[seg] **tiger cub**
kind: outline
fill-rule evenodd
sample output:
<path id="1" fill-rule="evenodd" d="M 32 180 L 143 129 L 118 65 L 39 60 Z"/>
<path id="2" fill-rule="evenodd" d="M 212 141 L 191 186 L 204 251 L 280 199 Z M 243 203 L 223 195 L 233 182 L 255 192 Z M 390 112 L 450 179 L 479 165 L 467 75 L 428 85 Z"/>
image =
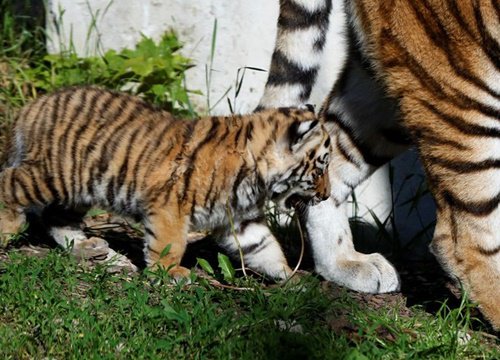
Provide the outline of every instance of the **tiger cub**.
<path id="1" fill-rule="evenodd" d="M 190 271 L 179 265 L 185 250 L 188 230 L 212 230 L 219 234 L 223 245 L 231 251 L 236 252 L 234 235 L 238 238 L 247 265 L 271 277 L 284 278 L 291 272 L 280 247 L 264 221 L 263 205 L 267 197 L 285 207 L 300 199 L 304 202 L 317 203 L 331 196 L 327 169 L 331 140 L 311 109 L 283 108 L 264 111 L 250 115 L 223 117 L 207 117 L 192 121 L 176 119 L 169 113 L 154 108 L 137 97 L 92 87 L 66 89 L 40 98 L 22 109 L 15 123 L 10 147 L 6 150 L 7 160 L 0 175 L 0 200 L 3 205 L 0 215 L 0 229 L 5 243 L 9 234 L 15 233 L 25 221 L 24 210 L 32 207 L 42 209 L 54 204 L 68 209 L 95 206 L 141 218 L 145 228 L 145 255 L 148 266 L 164 266 L 173 277 L 186 277 Z M 235 235 L 228 227 L 230 217 L 234 220 Z"/>

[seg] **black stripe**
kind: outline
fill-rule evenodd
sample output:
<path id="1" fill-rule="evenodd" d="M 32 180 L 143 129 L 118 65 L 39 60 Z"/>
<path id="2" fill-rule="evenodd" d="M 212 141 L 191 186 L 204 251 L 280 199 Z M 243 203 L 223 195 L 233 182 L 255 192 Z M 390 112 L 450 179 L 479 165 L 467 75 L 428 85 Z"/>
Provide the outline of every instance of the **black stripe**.
<path id="1" fill-rule="evenodd" d="M 415 2 L 411 1 L 409 3 L 412 7 L 417 19 L 420 23 L 422 28 L 432 42 L 439 48 L 443 50 L 450 66 L 451 66 L 457 75 L 465 79 L 497 99 L 499 99 L 500 95 L 495 91 L 487 86 L 487 84 L 481 79 L 466 71 L 464 68 L 468 64 L 464 64 L 464 60 L 457 57 L 457 51 L 450 47 L 453 43 L 449 37 L 447 32 L 443 25 L 439 22 L 439 17 L 428 3 L 424 0 L 422 0 L 424 7 L 420 10 Z M 421 10 L 430 12 L 425 16 Z"/>
<path id="2" fill-rule="evenodd" d="M 61 182 L 62 189 L 62 197 L 64 201 L 70 201 L 74 193 L 70 194 L 70 192 L 74 185 L 74 181 L 73 174 L 68 174 L 71 178 L 69 183 L 65 183 L 66 175 L 63 170 L 65 161 L 75 161 L 73 157 L 68 157 L 68 154 L 72 153 L 71 148 L 76 145 L 69 143 L 68 136 L 73 131 L 73 127 L 81 126 L 80 125 L 79 117 L 82 116 L 82 111 L 87 104 L 87 100 L 89 95 L 89 91 L 84 91 L 82 88 L 82 97 L 78 99 L 78 104 L 67 118 L 61 119 L 58 126 L 66 125 L 64 132 L 58 142 L 58 148 L 57 173 L 54 175 L 58 176 Z M 70 171 L 73 171 L 75 164 L 73 163 Z"/>
<path id="3" fill-rule="evenodd" d="M 118 120 L 121 120 L 122 115 L 129 103 L 125 102 L 125 100 L 120 94 L 110 93 L 112 97 L 105 101 L 101 107 L 101 112 L 97 116 L 100 120 L 100 124 L 96 126 L 93 132 L 89 137 L 91 139 L 88 147 L 82 156 L 84 164 L 87 164 L 90 156 L 98 144 L 100 139 L 103 137 L 104 133 L 103 129 L 107 128 L 114 132 L 114 127 L 119 124 Z M 110 110 L 114 108 L 114 104 L 118 106 L 118 109 L 113 112 Z"/>
<path id="4" fill-rule="evenodd" d="M 318 67 L 312 67 L 305 70 L 300 66 L 294 63 L 278 50 L 276 50 L 272 56 L 270 72 L 267 85 L 300 84 L 304 87 L 306 92 L 310 93 L 312 85 L 315 81 L 318 71 Z M 306 97 L 303 98 L 305 101 Z"/>
<path id="5" fill-rule="evenodd" d="M 30 192 L 28 191 L 28 187 L 26 183 L 25 182 L 25 175 L 21 178 L 20 176 L 16 176 L 13 180 L 14 188 L 13 186 L 14 192 L 14 193 L 18 190 L 20 190 L 23 194 L 25 199 L 27 200 L 28 204 L 22 204 L 25 205 L 29 205 L 36 204 L 36 202 L 34 198 Z M 20 185 L 18 186 L 15 185 Z"/>
<path id="6" fill-rule="evenodd" d="M 120 189 L 124 186 L 129 190 L 133 185 L 130 183 L 126 184 L 125 180 L 129 172 L 130 158 L 130 153 L 132 149 L 136 142 L 137 138 L 143 129 L 144 128 L 138 125 L 133 132 L 126 140 L 127 142 L 126 153 L 120 166 L 117 176 L 115 180 L 114 188 L 115 196 L 118 195 Z M 126 201 L 130 200 L 129 199 L 129 191 L 127 190 Z M 135 183 L 136 179 L 137 178 L 133 177 L 131 182 Z M 144 152 L 144 149 L 141 150 Z"/>
<path id="7" fill-rule="evenodd" d="M 239 125 L 239 127 L 236 133 L 234 143 L 234 145 L 237 149 L 238 147 L 244 124 L 241 122 L 237 125 Z"/>
<path id="8" fill-rule="evenodd" d="M 184 174 L 184 187 L 182 197 L 179 198 L 179 204 L 186 201 L 191 181 L 192 174 L 195 170 L 195 166 L 196 158 L 199 152 L 205 145 L 214 140 L 220 125 L 221 124 L 219 118 L 211 118 L 211 128 L 207 133 L 205 137 L 201 142 L 197 144 L 196 148 L 195 148 L 187 161 L 188 167 Z"/>
<path id="9" fill-rule="evenodd" d="M 204 208 L 207 208 L 209 197 L 210 199 L 210 194 L 212 193 L 215 180 L 215 174 L 217 170 L 216 168 L 213 168 L 212 171 L 210 178 L 210 181 L 208 189 L 206 192 L 203 205 Z"/>
<path id="10" fill-rule="evenodd" d="M 238 201 L 237 192 L 238 188 L 243 180 L 244 179 L 246 178 L 248 169 L 247 170 L 246 166 L 241 166 L 236 176 L 235 180 L 233 184 L 232 193 L 232 201 L 231 201 L 233 208 L 237 208 Z"/>
<path id="11" fill-rule="evenodd" d="M 10 175 L 8 179 L 8 186 L 6 186 L 7 181 L 4 181 L 4 189 L 3 187 L 4 194 L 9 194 L 12 196 L 14 204 L 15 203 L 21 203 L 17 194 L 16 183 L 16 178 L 15 180 L 16 174 L 20 171 L 17 169 L 12 169 L 12 171 L 8 174 Z"/>
<path id="12" fill-rule="evenodd" d="M 156 238 L 155 234 L 149 227 L 145 227 L 145 230 L 146 234 L 154 238 Z"/>
<path id="13" fill-rule="evenodd" d="M 221 146 L 219 145 L 226 139 L 230 132 L 229 125 L 226 123 L 224 123 L 225 127 L 224 133 L 219 137 L 219 140 L 215 143 L 215 147 Z"/>
<path id="14" fill-rule="evenodd" d="M 81 153 L 82 152 L 79 146 L 79 141 L 81 136 L 91 125 L 95 125 L 95 120 L 92 116 L 92 113 L 95 113 L 95 107 L 96 103 L 103 94 L 102 92 L 98 91 L 94 91 L 91 97 L 90 102 L 85 108 L 83 116 L 83 123 L 79 124 L 79 128 L 75 131 L 74 142 L 71 146 L 71 161 L 73 161 L 73 166 L 71 170 L 72 174 L 71 175 L 73 186 L 73 196 L 76 196 L 77 194 L 82 192 L 83 188 L 82 178 L 83 168 L 85 164 L 82 160 L 80 156 L 77 156 L 77 152 Z"/>
<path id="15" fill-rule="evenodd" d="M 128 115 L 117 127 L 108 131 L 101 135 L 100 144 L 104 144 L 100 153 L 99 157 L 94 160 L 88 169 L 94 169 L 98 174 L 98 181 L 101 181 L 106 173 L 110 169 L 109 164 L 114 160 L 114 153 L 116 148 L 122 140 L 122 136 L 128 131 L 130 130 L 130 126 L 133 120 L 141 116 L 145 109 L 143 106 L 135 106 L 133 110 Z M 107 138 L 103 137 L 107 134 Z"/>
<path id="16" fill-rule="evenodd" d="M 25 158 L 27 154 L 35 154 L 40 151 L 40 145 L 44 145 L 39 141 L 34 141 L 34 139 L 39 139 L 41 134 L 40 135 L 40 130 L 47 122 L 49 106 L 47 106 L 48 100 L 54 100 L 51 98 L 45 97 L 42 103 L 39 105 L 37 110 L 35 114 L 30 116 L 32 122 L 30 128 L 26 129 L 26 120 L 34 106 L 29 109 L 26 115 L 21 118 L 21 115 L 17 122 L 23 125 L 18 127 L 21 128 L 23 127 L 27 130 L 21 132 L 21 135 L 25 138 L 24 151 L 23 158 Z M 14 135 L 15 131 L 11 134 Z M 32 105 L 37 105 L 36 103 Z"/>
<path id="17" fill-rule="evenodd" d="M 354 132 L 355 130 L 350 128 L 348 124 L 344 124 L 340 118 L 334 114 L 327 113 L 324 117 L 328 119 L 328 121 L 334 121 L 344 133 L 349 137 L 350 141 L 356 148 L 361 154 L 365 163 L 378 167 L 382 166 L 387 162 L 392 159 L 392 156 L 377 155 L 372 153 L 372 148 L 369 144 L 365 144 L 362 139 L 357 136 L 355 136 Z"/>
<path id="18" fill-rule="evenodd" d="M 53 175 L 46 175 L 45 178 L 45 182 L 50 193 L 51 193 L 51 197 L 54 203 L 55 201 L 56 203 L 60 201 L 60 197 L 58 192 L 56 188 L 55 189 L 54 179 Z M 45 174 L 48 174 L 46 171 Z"/>
<path id="19" fill-rule="evenodd" d="M 149 244 L 147 247 L 149 252 L 151 252 L 159 255 L 160 253 L 161 252 L 154 250 Z"/>
<path id="20" fill-rule="evenodd" d="M 328 28 L 330 11 L 332 6 L 331 0 L 324 0 L 325 6 L 319 10 L 310 11 L 306 8 L 302 7 L 293 1 L 288 1 L 280 0 L 280 14 L 278 20 L 278 27 L 289 30 L 305 29 L 314 26 L 319 27 L 324 32 Z"/>
<path id="21" fill-rule="evenodd" d="M 426 159 L 431 162 L 439 165 L 447 169 L 455 171 L 461 173 L 469 173 L 482 171 L 500 168 L 500 159 L 489 159 L 481 161 L 476 163 L 472 162 L 449 160 L 445 159 L 428 155 L 427 154 Z"/>
<path id="22" fill-rule="evenodd" d="M 196 194 L 197 196 L 196 188 L 193 192 L 192 201 L 191 200 L 190 211 L 190 219 L 193 219 L 194 217 L 196 205 Z"/>
<path id="23" fill-rule="evenodd" d="M 481 247 L 478 246 L 477 249 L 479 253 L 485 256 L 493 256 L 497 255 L 500 251 L 500 246 L 498 246 L 492 249 L 485 249 Z"/>
<path id="24" fill-rule="evenodd" d="M 337 137 L 336 143 L 336 147 L 341 155 L 342 155 L 344 159 L 356 166 L 357 168 L 361 168 L 362 164 L 353 156 L 352 156 L 340 141 L 339 137 Z"/>
<path id="25" fill-rule="evenodd" d="M 27 170 L 30 176 L 30 178 L 31 184 L 34 190 L 34 200 L 39 204 L 47 204 L 50 200 L 45 197 L 37 184 L 43 183 L 43 179 L 40 179 L 40 173 L 30 166 L 31 167 L 27 167 Z"/>
<path id="26" fill-rule="evenodd" d="M 253 139 L 253 135 L 254 125 L 251 121 L 247 123 L 245 131 L 245 135 L 244 146 L 246 146 L 247 142 L 252 140 Z"/>
<path id="27" fill-rule="evenodd" d="M 261 148 L 257 154 L 253 154 L 256 155 L 256 164 L 257 163 L 264 157 L 267 155 L 267 152 L 271 146 L 275 143 L 275 140 L 272 137 L 268 138 L 262 149 Z"/>
<path id="28" fill-rule="evenodd" d="M 486 33 L 485 35 L 486 29 L 483 23 L 478 29 L 481 37 L 482 38 L 478 40 L 473 32 L 470 27 L 464 19 L 462 14 L 457 6 L 457 0 L 448 0 L 447 3 L 451 13 L 462 29 L 466 31 L 469 37 L 475 41 L 478 47 L 480 47 L 489 59 L 491 63 L 495 66 L 498 71 L 500 71 L 500 50 L 498 44 Z M 496 6 L 499 2 L 494 2 Z M 483 18 L 480 18 L 481 23 Z"/>
<path id="29" fill-rule="evenodd" d="M 246 230 L 247 227 L 252 224 L 261 224 L 265 225 L 265 217 L 263 216 L 261 216 L 250 220 L 246 220 L 242 221 L 239 225 L 238 232 L 239 234 L 243 234 Z"/>
<path id="30" fill-rule="evenodd" d="M 251 244 L 252 245 L 242 246 L 241 250 L 242 250 L 243 254 L 248 255 L 254 255 L 260 252 L 269 246 L 269 242 L 266 241 L 271 237 L 272 237 L 272 234 L 265 234 L 259 241 L 259 242 Z"/>
<path id="31" fill-rule="evenodd" d="M 186 145 L 192 138 L 193 133 L 196 126 L 199 122 L 200 121 L 186 121 L 185 131 L 184 132 L 183 137 L 183 141 L 182 148 L 184 149 Z"/>
<path id="32" fill-rule="evenodd" d="M 477 3 L 473 3 L 474 10 L 474 14 L 476 21 L 478 25 L 477 27 L 480 34 L 483 42 L 483 46 L 482 48 L 490 59 L 493 64 L 498 71 L 500 71 L 500 47 L 498 39 L 493 38 L 487 29 L 486 25 L 484 21 Z"/>
<path id="33" fill-rule="evenodd" d="M 54 96 L 47 95 L 42 99 L 40 101 L 36 101 L 31 108 L 24 117 L 24 119 L 31 118 L 32 120 L 31 128 L 27 130 L 35 137 L 39 137 L 43 132 L 40 131 L 46 126 L 49 121 L 48 111 L 50 106 L 47 106 L 52 102 L 54 102 L 54 97 Z M 39 145 L 37 141 L 31 141 L 28 148 L 26 149 L 26 153 L 32 152 L 34 146 Z M 31 115 L 31 109 L 36 106 L 37 104 L 38 108 L 35 114 Z M 52 103 L 52 111 L 51 115 L 55 115 L 56 111 L 55 107 Z M 55 100 L 58 101 L 58 97 L 56 97 Z"/>
<path id="34" fill-rule="evenodd" d="M 447 114 L 441 111 L 435 106 L 425 100 L 419 100 L 419 103 L 423 106 L 428 110 L 445 122 L 461 132 L 461 133 L 472 136 L 480 136 L 498 138 L 500 137 L 500 129 L 486 127 L 466 122 L 461 117 Z"/>
<path id="35" fill-rule="evenodd" d="M 420 145 L 443 146 L 450 146 L 454 147 L 459 150 L 465 150 L 470 149 L 462 143 L 449 139 L 444 138 L 441 136 L 432 134 L 430 131 L 424 131 L 420 129 L 415 130 L 415 135 Z"/>
<path id="36" fill-rule="evenodd" d="M 431 92 L 435 96 L 441 100 L 451 103 L 460 109 L 466 111 L 471 110 L 475 110 L 494 118 L 500 118 L 500 111 L 493 108 L 485 104 L 479 102 L 469 97 L 465 93 L 460 93 L 458 89 L 453 89 L 457 93 L 454 95 L 447 94 L 442 85 L 427 72 L 423 67 L 392 34 L 387 29 L 383 29 L 381 37 L 387 42 L 392 42 L 398 49 L 400 56 L 396 59 L 382 59 L 383 65 L 388 68 L 395 67 L 405 67 L 413 74 L 414 80 L 420 83 L 423 87 Z"/>
<path id="37" fill-rule="evenodd" d="M 151 173 L 151 172 L 158 164 L 157 160 L 152 160 L 152 154 L 156 151 L 158 156 L 166 149 L 159 149 L 160 143 L 162 142 L 168 144 L 168 147 L 166 152 L 164 158 L 167 158 L 169 153 L 173 148 L 173 143 L 166 141 L 165 136 L 167 134 L 168 130 L 172 129 L 169 123 L 166 121 L 162 123 L 164 127 L 158 135 L 156 142 L 152 141 L 148 142 L 146 148 L 142 150 L 139 156 L 136 161 L 132 170 L 132 176 L 133 180 L 131 184 L 128 185 L 127 200 L 130 204 L 132 200 L 131 196 L 136 193 L 139 180 L 139 168 L 145 169 L 145 166 L 149 163 L 148 169 L 143 173 L 147 175 Z M 145 164 L 143 160 L 146 158 L 148 160 Z"/>
<path id="38" fill-rule="evenodd" d="M 494 197 L 488 200 L 467 202 L 459 199 L 453 195 L 448 191 L 444 191 L 443 196 L 445 200 L 450 206 L 469 213 L 473 214 L 477 216 L 488 216 L 497 208 L 500 201 L 500 193 Z"/>

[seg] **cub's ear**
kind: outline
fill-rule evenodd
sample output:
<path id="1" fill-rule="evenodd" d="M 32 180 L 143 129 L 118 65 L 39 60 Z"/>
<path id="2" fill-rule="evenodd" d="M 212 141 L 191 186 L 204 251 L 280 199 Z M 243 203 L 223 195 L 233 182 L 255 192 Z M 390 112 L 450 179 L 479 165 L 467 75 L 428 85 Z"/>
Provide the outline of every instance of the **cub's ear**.
<path id="1" fill-rule="evenodd" d="M 303 104 L 298 107 L 298 108 L 303 110 L 307 110 L 311 112 L 315 113 L 315 106 L 311 104 Z"/>
<path id="2" fill-rule="evenodd" d="M 319 121 L 316 119 L 314 120 L 304 121 L 302 122 L 296 121 L 291 124 L 288 132 L 289 150 L 295 151 L 299 148 L 302 143 L 306 141 L 308 137 L 312 134 L 314 129 L 318 128 L 320 125 Z"/>

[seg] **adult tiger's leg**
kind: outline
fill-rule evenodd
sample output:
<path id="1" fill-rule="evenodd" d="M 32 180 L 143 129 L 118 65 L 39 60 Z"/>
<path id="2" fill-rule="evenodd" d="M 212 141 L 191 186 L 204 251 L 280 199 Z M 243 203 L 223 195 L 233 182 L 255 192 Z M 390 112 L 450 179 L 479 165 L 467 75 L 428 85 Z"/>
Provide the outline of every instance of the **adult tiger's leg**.
<path id="1" fill-rule="evenodd" d="M 488 126 L 478 122 L 487 120 L 487 114 L 465 108 L 461 110 L 454 104 L 433 100 L 434 104 L 412 99 L 405 99 L 408 107 L 416 110 L 421 119 L 410 117 L 406 120 L 411 124 L 418 124 L 424 131 L 429 131 L 439 123 L 438 132 L 448 135 L 437 142 L 432 137 L 422 136 L 419 140 L 419 149 L 427 172 L 431 190 L 436 200 L 437 208 L 437 225 L 431 246 L 431 250 L 446 270 L 459 279 L 474 301 L 478 302 L 481 310 L 496 329 L 500 329 L 500 232 L 500 170 L 498 166 L 498 153 L 500 128 L 491 126 L 499 120 L 491 112 Z M 496 107 L 500 109 L 500 102 L 496 101 Z M 478 131 L 486 131 L 479 137 Z M 450 118 L 453 122 L 447 123 Z"/>
<path id="2" fill-rule="evenodd" d="M 393 266 L 379 254 L 364 255 L 355 251 L 347 215 L 345 202 L 354 187 L 368 177 L 381 165 L 408 147 L 407 139 L 395 122 L 395 105 L 387 100 L 380 86 L 371 77 L 359 58 L 351 54 L 345 63 L 341 78 L 337 82 L 324 107 L 323 114 L 335 146 L 330 168 L 330 177 L 332 184 L 332 199 L 310 208 L 305 214 L 306 226 L 311 243 L 317 272 L 327 279 L 341 283 L 351 289 L 368 292 L 387 292 L 399 289 L 399 278 Z M 304 0 L 280 1 L 280 15 L 276 48 L 272 60 L 269 78 L 259 108 L 296 105 L 307 101 L 316 79 L 323 52 L 332 1 L 314 1 L 318 22 Z M 309 41 L 303 40 L 310 34 Z"/>
<path id="3" fill-rule="evenodd" d="M 316 271 L 326 278 L 340 283 L 355 290 L 375 293 L 399 290 L 400 281 L 397 273 L 393 266 L 380 254 L 364 254 L 357 252 L 354 248 L 346 210 L 346 200 L 351 191 L 382 165 L 408 148 L 410 141 L 406 133 L 397 121 L 397 107 L 393 100 L 386 97 L 383 90 L 363 63 L 356 49 L 351 49 L 349 56 L 342 73 L 327 100 L 321 114 L 332 137 L 333 150 L 329 169 L 332 188 L 332 196 L 330 200 L 308 209 L 306 216 L 306 222 L 316 265 Z"/>
<path id="4" fill-rule="evenodd" d="M 437 224 L 431 247 L 433 253 L 448 272 L 458 277 L 473 300 L 478 302 L 483 313 L 497 330 L 500 328 L 500 237 L 498 233 L 500 214 L 498 206 L 493 210 L 481 208 L 476 205 L 485 205 L 491 201 L 480 199 L 462 202 L 458 199 L 438 201 Z"/>

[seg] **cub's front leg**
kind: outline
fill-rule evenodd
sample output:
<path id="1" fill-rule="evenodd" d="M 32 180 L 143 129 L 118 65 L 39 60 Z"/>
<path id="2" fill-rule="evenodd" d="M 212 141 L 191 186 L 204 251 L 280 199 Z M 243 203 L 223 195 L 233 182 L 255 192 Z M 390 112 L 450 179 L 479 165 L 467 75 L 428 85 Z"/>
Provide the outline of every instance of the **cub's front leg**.
<path id="1" fill-rule="evenodd" d="M 144 223 L 145 229 L 145 249 L 144 247 L 146 261 L 149 267 L 161 267 L 168 269 L 168 273 L 175 279 L 185 278 L 189 276 L 190 270 L 179 265 L 186 249 L 187 242 L 188 222 L 186 217 L 177 215 L 179 210 L 169 211 L 157 209 L 153 209 L 149 211 Z M 169 247 L 168 252 L 165 248 Z"/>
<path id="2" fill-rule="evenodd" d="M 239 246 L 241 246 L 245 265 L 254 270 L 272 278 L 281 280 L 285 280 L 291 275 L 292 271 L 288 265 L 284 254 L 280 245 L 274 236 L 266 223 L 264 218 L 245 222 L 236 225 L 234 233 L 230 231 L 226 232 L 219 242 L 226 250 L 236 256 L 239 256 Z"/>

